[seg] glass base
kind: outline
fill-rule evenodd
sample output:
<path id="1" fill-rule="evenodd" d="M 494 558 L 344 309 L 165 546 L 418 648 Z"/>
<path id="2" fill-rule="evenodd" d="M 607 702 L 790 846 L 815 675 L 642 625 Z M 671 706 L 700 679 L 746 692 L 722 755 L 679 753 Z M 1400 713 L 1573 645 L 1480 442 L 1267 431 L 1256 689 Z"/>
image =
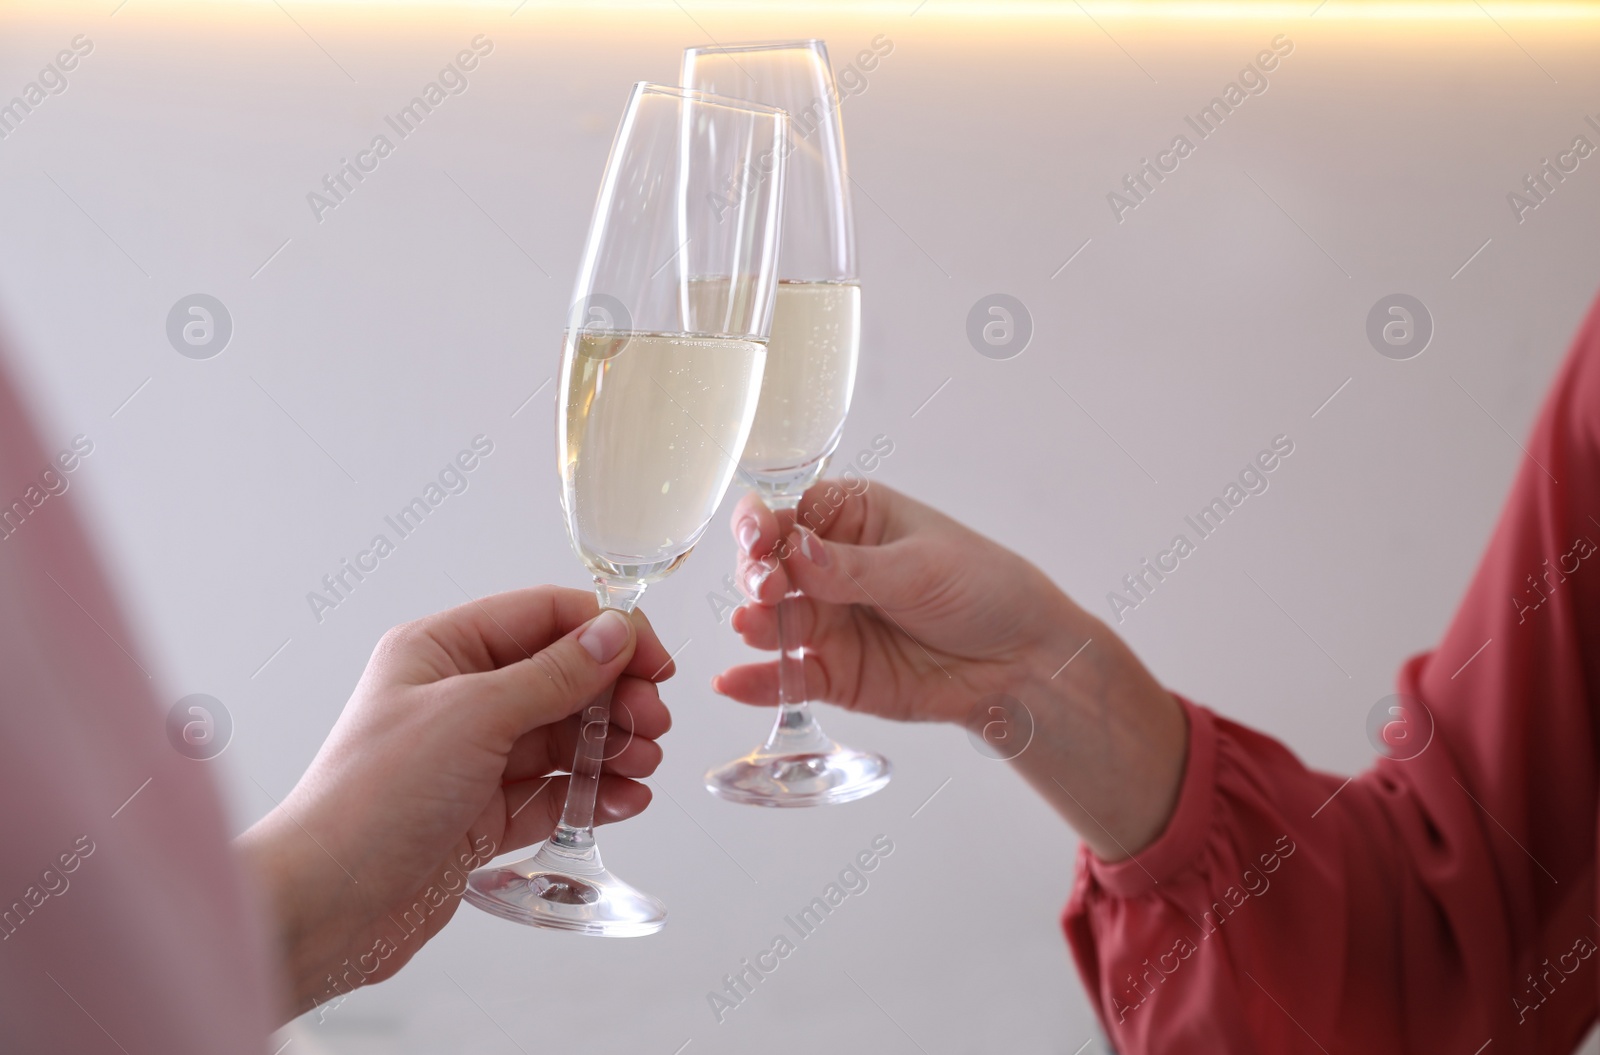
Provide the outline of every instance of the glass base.
<path id="1" fill-rule="evenodd" d="M 890 763 L 881 755 L 835 745 L 829 751 L 776 754 L 758 751 L 706 773 L 705 786 L 712 794 L 734 803 L 772 807 L 809 807 L 850 802 L 876 792 L 888 784 L 892 776 Z"/>
<path id="2" fill-rule="evenodd" d="M 609 872 L 600 861 L 597 849 L 574 853 L 546 842 L 532 857 L 512 864 L 477 869 L 469 875 L 464 900 L 496 916 L 526 925 L 608 937 L 636 937 L 654 933 L 663 927 L 667 913 L 661 901 L 636 889 Z"/>

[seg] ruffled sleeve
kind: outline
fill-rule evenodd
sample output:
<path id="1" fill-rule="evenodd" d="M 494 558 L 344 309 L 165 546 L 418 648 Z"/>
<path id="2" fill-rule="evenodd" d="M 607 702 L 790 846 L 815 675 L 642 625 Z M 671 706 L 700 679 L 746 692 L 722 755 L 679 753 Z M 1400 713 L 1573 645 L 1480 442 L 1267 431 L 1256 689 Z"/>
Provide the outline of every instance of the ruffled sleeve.
<path id="1" fill-rule="evenodd" d="M 1501 520 L 1459 611 L 1437 650 L 1406 662 L 1399 676 L 1396 727 L 1410 746 L 1351 779 L 1310 770 L 1280 743 L 1183 699 L 1189 734 L 1186 769 L 1174 814 L 1157 840 L 1130 859 L 1108 864 L 1084 848 L 1063 923 L 1077 966 L 1109 1037 L 1124 1055 L 1152 1052 L 1415 1052 L 1570 1053 L 1600 1007 L 1600 914 L 1595 907 L 1597 704 L 1600 664 L 1600 318 L 1600 307 L 1588 319 L 1541 413 Z"/>

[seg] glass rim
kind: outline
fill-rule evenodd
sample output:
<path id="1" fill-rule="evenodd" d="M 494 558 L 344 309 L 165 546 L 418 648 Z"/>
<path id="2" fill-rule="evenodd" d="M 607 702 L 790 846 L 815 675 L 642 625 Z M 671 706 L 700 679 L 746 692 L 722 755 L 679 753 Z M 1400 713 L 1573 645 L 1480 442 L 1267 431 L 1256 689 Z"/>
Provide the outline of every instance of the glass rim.
<path id="1" fill-rule="evenodd" d="M 805 38 L 788 40 L 740 42 L 728 44 L 708 44 L 684 48 L 685 54 L 716 54 L 732 52 L 753 52 L 792 49 L 818 50 L 826 48 L 826 42 L 820 38 Z"/>
<path id="2" fill-rule="evenodd" d="M 722 95 L 689 88 L 639 80 L 633 87 L 636 95 L 662 95 L 676 97 L 684 101 L 788 119 L 791 115 L 784 109 L 733 96 Z"/>

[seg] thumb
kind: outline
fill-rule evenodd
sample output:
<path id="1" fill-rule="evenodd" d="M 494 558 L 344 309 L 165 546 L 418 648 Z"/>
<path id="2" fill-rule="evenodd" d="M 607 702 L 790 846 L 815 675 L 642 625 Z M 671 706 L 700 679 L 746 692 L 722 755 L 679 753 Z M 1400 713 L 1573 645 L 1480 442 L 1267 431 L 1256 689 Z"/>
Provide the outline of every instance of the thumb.
<path id="1" fill-rule="evenodd" d="M 497 718 L 511 741 L 534 729 L 574 714 L 616 681 L 633 655 L 638 636 L 631 618 L 620 611 L 606 608 L 596 617 L 526 659 L 501 668 L 456 679 L 475 701 L 482 701 L 485 711 Z"/>
<path id="2" fill-rule="evenodd" d="M 924 593 L 927 580 L 926 567 L 906 541 L 864 546 L 826 540 L 812 532 L 798 528 L 780 543 L 773 555 L 780 555 L 793 587 L 815 600 L 836 604 L 863 604 L 892 610 L 910 606 Z"/>

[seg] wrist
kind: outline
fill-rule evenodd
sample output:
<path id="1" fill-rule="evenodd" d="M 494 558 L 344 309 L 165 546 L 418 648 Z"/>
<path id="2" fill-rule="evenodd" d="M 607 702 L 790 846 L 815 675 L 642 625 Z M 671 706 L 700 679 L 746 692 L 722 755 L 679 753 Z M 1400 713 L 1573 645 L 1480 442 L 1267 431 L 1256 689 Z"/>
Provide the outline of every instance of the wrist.
<path id="1" fill-rule="evenodd" d="M 1132 856 L 1157 839 L 1172 814 L 1181 784 L 1187 748 L 1187 723 L 1180 704 L 1162 687 L 1112 629 L 1067 600 L 1070 611 L 1060 614 L 1053 643 L 1025 665 L 1018 695 L 1027 704 L 1034 726 L 1032 743 L 1013 762 L 1013 766 L 1073 825 L 1093 851 L 1108 862 Z"/>
<path id="2" fill-rule="evenodd" d="M 321 993 L 328 965 L 337 962 L 336 951 L 345 947 L 342 921 L 349 916 L 340 908 L 341 894 L 349 881 L 303 827 L 280 805 L 235 839 L 235 845 L 267 901 L 270 928 L 286 1005 L 279 1013 L 287 1020 L 309 1009 Z"/>

